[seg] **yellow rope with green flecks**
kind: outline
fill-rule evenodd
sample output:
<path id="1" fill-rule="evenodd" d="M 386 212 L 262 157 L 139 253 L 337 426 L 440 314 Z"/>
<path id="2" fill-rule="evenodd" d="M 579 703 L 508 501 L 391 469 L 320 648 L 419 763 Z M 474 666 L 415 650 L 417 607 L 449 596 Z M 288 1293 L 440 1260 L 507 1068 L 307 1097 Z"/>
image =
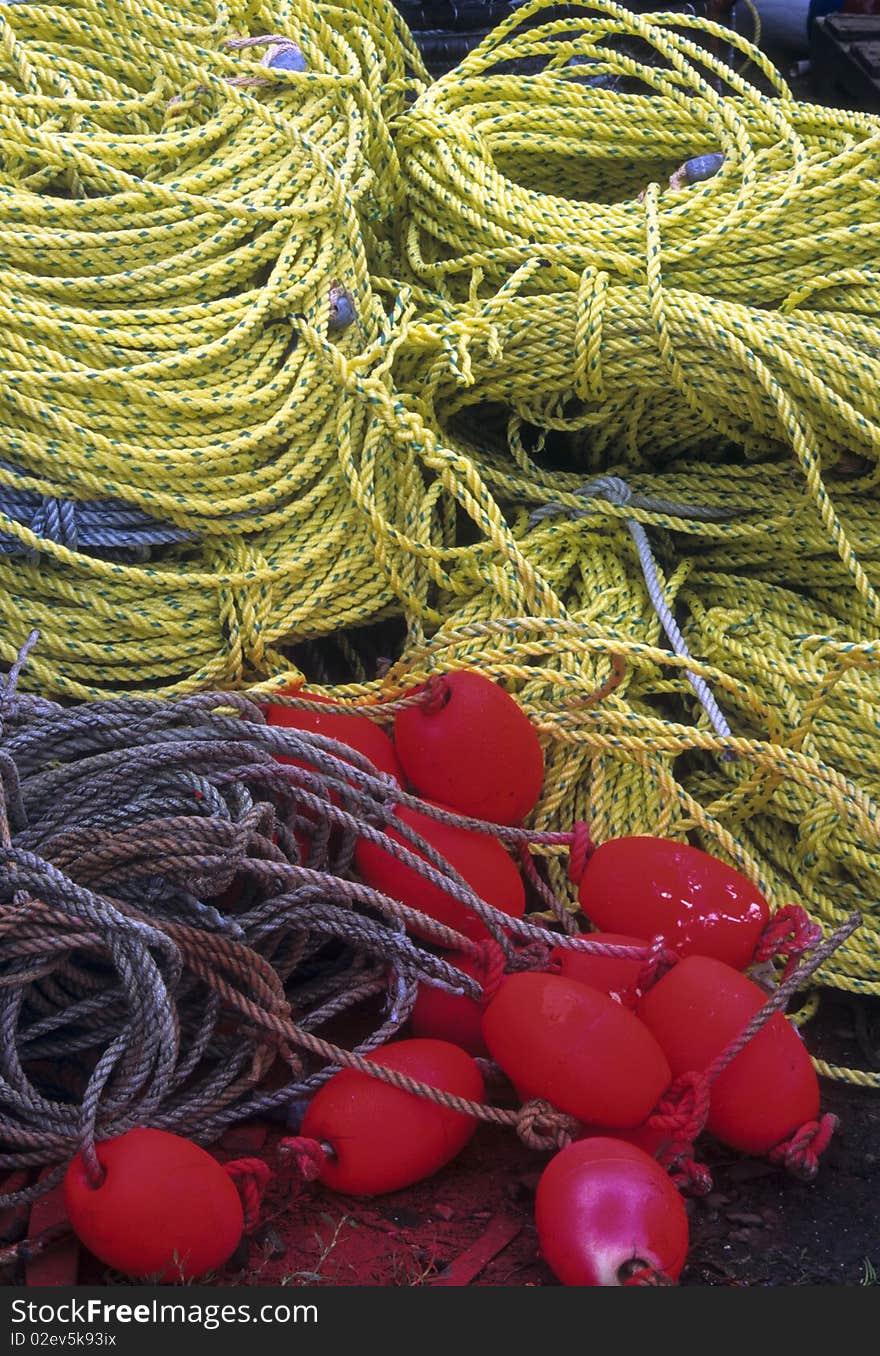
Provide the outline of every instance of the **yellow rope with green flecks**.
<path id="1" fill-rule="evenodd" d="M 547 777 L 534 824 L 555 829 L 587 817 L 596 840 L 627 832 L 687 834 L 741 866 L 777 903 L 802 902 L 829 928 L 858 906 L 867 923 L 822 969 L 824 983 L 859 993 L 880 993 L 879 523 L 873 509 L 880 445 L 880 119 L 799 104 L 749 44 L 682 15 L 641 19 L 604 0 L 573 6 L 564 20 L 531 5 L 432 87 L 406 33 L 384 0 L 196 3 L 85 0 L 64 6 L 0 6 L 0 333 L 4 362 L 0 487 L 48 500 L 124 504 L 181 538 L 137 553 L 87 551 L 0 514 L 0 656 L 9 663 L 32 626 L 42 633 L 25 681 L 63 697 L 288 683 L 299 676 L 289 646 L 396 615 L 407 621 L 404 651 L 381 680 L 369 675 L 333 693 L 385 716 L 411 683 L 449 666 L 480 665 L 515 692 L 546 738 Z M 691 653 L 671 656 L 626 522 L 645 526 Z M 686 159 L 721 150 L 726 161 L 716 178 L 677 189 L 668 180 Z M 695 701 L 687 672 L 706 678 L 734 733 L 719 737 Z M 705 43 L 736 42 L 766 94 L 706 52 Z M 626 480 L 637 499 L 625 505 L 578 491 L 609 472 Z M 298 44 L 306 69 L 287 73 L 263 64 L 274 38 Z M 333 326 L 332 297 L 341 288 L 357 315 L 347 329 Z M 565 893 L 564 863 L 549 854 L 554 886 Z M 526 56 L 530 75 L 503 64 Z"/>

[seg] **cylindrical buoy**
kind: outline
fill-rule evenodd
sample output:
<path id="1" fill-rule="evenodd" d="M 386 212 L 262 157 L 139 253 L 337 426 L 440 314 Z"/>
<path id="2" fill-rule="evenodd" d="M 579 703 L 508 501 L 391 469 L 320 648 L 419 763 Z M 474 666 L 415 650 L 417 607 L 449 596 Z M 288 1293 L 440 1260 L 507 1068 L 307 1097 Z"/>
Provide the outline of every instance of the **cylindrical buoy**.
<path id="1" fill-rule="evenodd" d="M 504 689 L 479 672 L 463 669 L 434 679 L 424 690 L 425 702 L 401 709 L 396 718 L 394 729 L 396 751 L 406 774 L 419 793 L 467 816 L 502 824 L 519 824 L 537 803 L 543 780 L 543 752 L 536 732 L 522 708 Z"/>
<path id="2" fill-rule="evenodd" d="M 394 1087 L 358 1070 L 346 1069 L 336 1074 L 315 1095 L 302 1122 L 301 1135 L 328 1146 L 318 1180 L 338 1192 L 359 1196 L 371 1196 L 403 1189 L 433 1174 L 454 1158 L 475 1132 L 477 1121 L 472 1117 Z M 484 1093 L 483 1079 L 474 1060 L 464 1051 L 444 1041 L 414 1039 L 396 1042 L 371 1053 L 369 1060 L 471 1101 L 480 1101 Z"/>
<path id="3" fill-rule="evenodd" d="M 682 957 L 694 954 L 713 956 L 740 970 L 749 965 L 762 932 L 769 919 L 769 906 L 759 891 L 743 875 L 715 857 L 687 844 L 648 836 L 633 836 L 611 839 L 601 844 L 589 858 L 578 889 L 582 912 L 600 929 L 653 938 L 661 934 L 668 948 Z"/>
<path id="4" fill-rule="evenodd" d="M 819 1085 L 811 1060 L 796 1030 L 781 1013 L 776 1013 L 733 1059 L 712 1083 L 707 1129 L 722 1142 L 744 1153 L 763 1155 L 819 1114 Z M 713 958 L 691 956 L 674 967 L 642 997 L 636 1010 L 662 1047 L 675 1076 L 689 1071 L 704 1072 L 767 1002 L 767 994 L 742 974 Z"/>
<path id="5" fill-rule="evenodd" d="M 581 1121 L 611 1128 L 635 1128 L 645 1120 L 671 1081 L 670 1067 L 656 1039 L 636 1016 L 606 994 L 560 976 L 530 972 L 507 976 L 483 1017 L 483 1034 L 492 1056 L 511 1079 L 522 1099 L 543 1099 Z"/>
<path id="6" fill-rule="evenodd" d="M 97 1156 L 105 1177 L 100 1185 L 91 1185 L 83 1158 L 78 1154 L 69 1165 L 62 1188 L 70 1224 L 79 1239 L 99 1260 L 130 1277 L 174 1282 L 197 1279 L 225 1264 L 240 1242 L 243 1226 L 243 1210 L 236 1187 L 221 1165 L 202 1148 L 179 1136 L 158 1129 L 139 1128 L 97 1145 Z"/>

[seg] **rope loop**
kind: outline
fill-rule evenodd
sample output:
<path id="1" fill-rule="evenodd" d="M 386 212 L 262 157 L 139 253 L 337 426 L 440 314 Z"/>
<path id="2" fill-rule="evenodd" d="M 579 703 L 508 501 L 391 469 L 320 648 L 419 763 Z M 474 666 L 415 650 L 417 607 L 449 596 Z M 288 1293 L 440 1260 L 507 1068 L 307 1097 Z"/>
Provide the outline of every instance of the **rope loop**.
<path id="1" fill-rule="evenodd" d="M 674 1286 L 675 1282 L 663 1271 L 655 1267 L 635 1261 L 626 1268 L 621 1268 L 621 1275 L 619 1283 L 622 1286 L 664 1287 Z"/>
<path id="2" fill-rule="evenodd" d="M 839 1123 L 838 1118 L 829 1112 L 818 1120 L 809 1122 L 802 1126 L 791 1136 L 772 1150 L 768 1156 L 771 1162 L 783 1164 L 792 1175 L 805 1182 L 811 1182 L 817 1176 L 820 1158 L 829 1145 Z"/>

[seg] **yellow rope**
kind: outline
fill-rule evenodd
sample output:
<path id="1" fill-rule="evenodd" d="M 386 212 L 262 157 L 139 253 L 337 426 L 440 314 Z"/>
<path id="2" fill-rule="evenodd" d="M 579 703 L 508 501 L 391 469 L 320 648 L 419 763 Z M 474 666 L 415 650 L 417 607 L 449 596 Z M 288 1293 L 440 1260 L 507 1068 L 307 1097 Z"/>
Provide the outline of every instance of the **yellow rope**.
<path id="1" fill-rule="evenodd" d="M 0 658 L 7 662 L 34 625 L 43 637 L 25 678 L 36 688 L 74 698 L 148 689 L 170 694 L 210 685 L 277 687 L 300 676 L 290 646 L 397 615 L 407 624 L 404 651 L 383 678 L 334 689 L 336 697 L 374 708 L 441 668 L 478 664 L 514 690 L 546 738 L 547 777 L 534 825 L 559 828 L 586 817 L 597 839 L 629 832 L 688 835 L 742 867 L 776 903 L 801 902 L 829 929 L 858 906 L 867 922 L 821 971 L 825 985 L 880 994 L 880 599 L 880 522 L 873 508 L 880 461 L 880 119 L 798 103 L 758 50 L 722 28 L 681 15 L 638 18 L 607 0 L 571 5 L 564 20 L 525 6 L 448 76 L 430 86 L 411 40 L 385 0 L 319 5 L 300 0 L 83 0 L 62 6 L 0 6 L 0 328 L 4 373 L 0 490 L 55 502 L 109 501 L 142 512 L 186 540 L 129 554 L 89 550 L 0 513 Z M 644 526 L 691 656 L 671 655 L 626 522 Z M 695 699 L 688 672 L 706 679 L 734 734 L 719 736 Z M 631 505 L 579 493 L 586 482 L 613 473 L 634 492 Z M 689 185 L 677 172 L 687 160 L 721 151 L 725 162 L 716 177 Z M 273 36 L 298 44 L 306 70 L 266 67 Z M 340 289 L 353 300 L 355 322 L 334 327 L 332 299 Z M 625 679 L 600 703 L 587 700 L 623 661 Z M 549 854 L 554 886 L 572 898 L 562 855 Z M 723 67 L 705 43 L 742 54 L 741 74 Z"/>

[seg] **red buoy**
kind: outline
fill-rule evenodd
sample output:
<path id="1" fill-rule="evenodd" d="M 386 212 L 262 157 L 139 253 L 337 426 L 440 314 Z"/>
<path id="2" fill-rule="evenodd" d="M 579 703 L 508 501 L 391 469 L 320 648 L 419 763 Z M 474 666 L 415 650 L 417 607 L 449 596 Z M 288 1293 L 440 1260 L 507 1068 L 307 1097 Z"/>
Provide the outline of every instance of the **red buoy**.
<path id="1" fill-rule="evenodd" d="M 433 680 L 424 688 L 425 704 L 408 707 L 398 713 L 394 725 L 395 748 L 405 772 L 418 792 L 465 815 L 502 824 L 518 824 L 537 803 L 543 780 L 543 755 L 536 731 L 521 707 L 503 688 L 477 671 L 460 670 Z"/>
<path id="2" fill-rule="evenodd" d="M 770 917 L 767 902 L 753 884 L 726 863 L 692 846 L 669 840 L 645 836 L 613 838 L 600 845 L 589 858 L 578 890 L 582 910 L 596 927 L 651 938 L 662 935 L 669 949 L 682 957 L 695 954 L 715 957 L 740 970 L 751 964 L 755 947 Z"/>
<path id="3" fill-rule="evenodd" d="M 366 717 L 356 714 L 345 714 L 338 711 L 317 712 L 274 704 L 270 704 L 262 708 L 268 725 L 290 728 L 320 735 L 347 745 L 371 761 L 379 772 L 385 772 L 403 786 L 404 777 L 392 740 L 377 724 Z M 315 703 L 332 702 L 331 698 L 297 689 L 284 695 L 297 696 Z M 308 767 L 307 763 L 280 756 L 278 760 L 293 765 Z"/>
<path id="4" fill-rule="evenodd" d="M 79 1240 L 102 1262 L 131 1277 L 172 1282 L 195 1279 L 225 1264 L 238 1246 L 243 1230 L 243 1207 L 232 1180 L 217 1161 L 193 1142 L 162 1130 L 139 1128 L 97 1145 L 97 1157 L 105 1175 L 101 1186 L 91 1186 L 80 1154 L 71 1161 L 64 1180 L 64 1199 L 70 1223 Z"/>
<path id="5" fill-rule="evenodd" d="M 817 1078 L 808 1053 L 795 1029 L 780 1012 L 775 1014 L 713 1082 L 707 1128 L 722 1142 L 746 1154 L 764 1154 L 818 1115 L 820 1098 Z M 636 1011 L 660 1043 L 675 1075 L 690 1071 L 704 1072 L 767 1002 L 767 994 L 739 972 L 715 959 L 693 956 L 679 963 L 643 996 Z"/>
<path id="6" fill-rule="evenodd" d="M 408 808 L 398 807 L 396 812 L 400 820 L 421 835 L 465 880 L 479 898 L 511 917 L 521 918 L 525 909 L 525 893 L 522 880 L 512 859 L 498 840 L 487 835 L 440 822 Z M 355 850 L 355 865 L 366 883 L 385 894 L 437 920 L 474 940 L 483 940 L 491 934 L 471 910 L 453 895 L 426 880 L 415 869 L 398 860 L 383 848 L 361 838 Z M 416 852 L 396 830 L 388 828 L 389 837 Z"/>
<path id="7" fill-rule="evenodd" d="M 410 1023 L 414 1036 L 444 1040 L 460 1047 L 475 1056 L 485 1057 L 488 1052 L 482 1033 L 483 1003 L 464 995 L 455 995 L 433 985 L 421 982 L 410 1016 Z M 468 976 L 479 979 L 483 972 L 483 965 L 480 959 L 463 953 L 449 953 L 446 959 L 454 966 Z"/>
<path id="8" fill-rule="evenodd" d="M 610 1128 L 635 1128 L 645 1120 L 672 1079 L 669 1065 L 655 1038 L 633 1013 L 599 991 L 560 976 L 539 973 L 521 973 L 508 976 L 483 1014 L 483 1036 L 494 1059 L 512 1079 L 522 1100 L 542 1099 L 582 1121 Z"/>
<path id="9" fill-rule="evenodd" d="M 689 1237 L 687 1216 L 681 1197 L 665 1172 L 642 1150 L 620 1140 L 600 1137 L 575 1142 L 552 1158 L 538 1184 L 535 1207 L 537 1231 L 543 1255 L 559 1280 L 570 1286 L 614 1286 L 624 1284 L 633 1273 L 647 1269 L 676 1281 L 686 1261 Z"/>
<path id="10" fill-rule="evenodd" d="M 303 1119 L 301 1135 L 327 1145 L 330 1151 L 320 1167 L 319 1180 L 334 1190 L 355 1196 L 370 1196 L 399 1190 L 432 1175 L 455 1157 L 472 1136 L 478 1123 L 474 1118 L 393 1087 L 357 1070 L 345 1069 L 333 1076 L 314 1096 Z M 468 1054 L 447 1042 L 415 1039 L 390 1044 L 370 1054 L 369 1060 L 471 1101 L 482 1101 L 485 1087 L 478 1067 Z"/>
<path id="11" fill-rule="evenodd" d="M 565 978 L 588 985 L 618 999 L 635 992 L 636 986 L 645 964 L 645 959 L 626 959 L 607 956 L 588 951 L 559 947 L 552 951 L 551 960 L 559 963 L 561 975 Z M 648 949 L 649 943 L 643 939 L 621 934 L 596 932 L 590 934 L 584 939 L 592 943 Z"/>

